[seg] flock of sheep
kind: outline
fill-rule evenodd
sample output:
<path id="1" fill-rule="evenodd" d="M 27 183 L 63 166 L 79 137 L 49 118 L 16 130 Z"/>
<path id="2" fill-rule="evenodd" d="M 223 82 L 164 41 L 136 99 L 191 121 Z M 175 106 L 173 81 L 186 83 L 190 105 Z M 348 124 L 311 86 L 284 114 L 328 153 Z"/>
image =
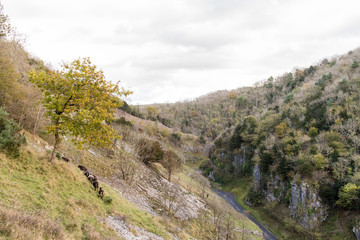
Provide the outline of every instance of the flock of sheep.
<path id="1" fill-rule="evenodd" d="M 96 192 L 98 189 L 98 195 L 102 200 L 104 196 L 104 191 L 102 187 L 99 188 L 99 184 L 96 176 L 91 174 L 86 167 L 82 166 L 83 165 L 78 165 L 78 167 L 82 172 L 83 170 L 84 174 L 88 179 L 93 186 L 94 186 Z"/>

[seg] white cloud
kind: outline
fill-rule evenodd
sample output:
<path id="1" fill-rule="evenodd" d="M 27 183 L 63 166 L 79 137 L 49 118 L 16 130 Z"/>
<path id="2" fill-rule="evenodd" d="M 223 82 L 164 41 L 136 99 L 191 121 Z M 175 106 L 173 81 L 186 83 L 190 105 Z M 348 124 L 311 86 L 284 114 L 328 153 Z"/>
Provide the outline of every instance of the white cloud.
<path id="1" fill-rule="evenodd" d="M 62 60 L 70 61 L 76 58 L 88 56 L 104 71 L 108 79 L 121 80 L 122 84 L 134 90 L 130 100 L 134 103 L 169 102 L 196 97 L 202 94 L 220 89 L 229 89 L 252 84 L 257 81 L 289 71 L 296 67 L 305 67 L 325 57 L 343 53 L 359 46 L 360 38 L 358 10 L 360 6 L 359 0 L 330 1 L 260 0 L 229 0 L 225 1 L 215 0 L 135 0 L 131 1 L 117 0 L 97 1 L 93 0 L 59 1 L 33 0 L 12 0 L 3 3 L 6 12 L 15 26 L 28 37 L 27 47 L 30 52 L 57 67 Z"/>

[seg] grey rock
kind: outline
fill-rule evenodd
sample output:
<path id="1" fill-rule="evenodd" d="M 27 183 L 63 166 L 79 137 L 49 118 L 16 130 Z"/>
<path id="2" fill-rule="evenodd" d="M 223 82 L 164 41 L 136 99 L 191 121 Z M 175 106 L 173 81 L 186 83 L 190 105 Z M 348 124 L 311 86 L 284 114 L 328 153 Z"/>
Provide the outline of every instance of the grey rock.
<path id="1" fill-rule="evenodd" d="M 260 171 L 258 164 L 255 164 L 253 171 L 253 175 L 254 181 L 255 179 L 254 186 L 255 190 L 258 190 L 260 187 L 261 176 Z"/>
<path id="2" fill-rule="evenodd" d="M 353 231 L 355 235 L 357 240 L 360 240 L 360 227 L 358 226 L 359 227 L 353 226 Z"/>

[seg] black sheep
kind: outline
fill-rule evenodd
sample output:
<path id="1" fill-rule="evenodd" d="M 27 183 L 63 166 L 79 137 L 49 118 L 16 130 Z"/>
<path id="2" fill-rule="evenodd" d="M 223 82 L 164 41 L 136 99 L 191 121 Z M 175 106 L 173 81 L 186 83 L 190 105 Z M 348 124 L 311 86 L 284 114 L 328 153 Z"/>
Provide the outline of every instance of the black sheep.
<path id="1" fill-rule="evenodd" d="M 88 178 L 88 179 L 92 184 L 94 180 L 94 176 L 93 175 L 89 175 Z"/>
<path id="2" fill-rule="evenodd" d="M 85 172 L 88 171 L 86 167 L 82 165 L 78 165 L 78 167 L 81 171 Z"/>
<path id="3" fill-rule="evenodd" d="M 88 171 L 85 171 L 84 174 L 87 178 L 90 174 Z"/>
<path id="4" fill-rule="evenodd" d="M 65 157 L 66 156 L 63 156 L 60 158 L 66 162 L 70 162 L 71 160 L 70 159 Z"/>
<path id="5" fill-rule="evenodd" d="M 102 187 L 100 187 L 99 192 L 99 196 L 102 200 L 104 196 L 104 191 Z"/>
<path id="6" fill-rule="evenodd" d="M 99 184 L 97 180 L 94 180 L 93 183 L 93 185 L 95 189 L 96 192 L 99 187 Z"/>

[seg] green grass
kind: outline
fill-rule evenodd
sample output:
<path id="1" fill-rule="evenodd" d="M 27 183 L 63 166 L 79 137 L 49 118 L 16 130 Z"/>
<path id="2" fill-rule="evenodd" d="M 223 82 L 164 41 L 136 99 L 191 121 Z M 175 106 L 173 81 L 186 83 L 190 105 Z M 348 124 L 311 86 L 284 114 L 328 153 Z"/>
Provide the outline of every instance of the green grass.
<path id="1" fill-rule="evenodd" d="M 61 161 L 56 161 L 54 165 L 48 162 L 48 156 L 38 157 L 38 153 L 28 147 L 22 151 L 20 158 L 12 159 L 0 153 L 0 204 L 4 209 L 11 208 L 24 213 L 28 213 L 36 215 L 41 212 L 41 218 L 58 222 L 66 236 L 67 239 L 80 239 L 86 237 L 86 229 L 97 232 L 104 238 L 117 239 L 116 233 L 103 222 L 108 215 L 118 215 L 125 216 L 128 222 L 137 226 L 144 228 L 149 231 L 162 236 L 166 236 L 166 231 L 165 227 L 158 223 L 158 219 L 139 209 L 121 196 L 118 191 L 110 186 L 100 182 L 100 184 L 105 190 L 105 194 L 112 199 L 112 204 L 106 204 L 98 197 L 92 186 L 83 174 L 75 165 Z M 2 234 L 0 230 L 0 239 Z"/>

